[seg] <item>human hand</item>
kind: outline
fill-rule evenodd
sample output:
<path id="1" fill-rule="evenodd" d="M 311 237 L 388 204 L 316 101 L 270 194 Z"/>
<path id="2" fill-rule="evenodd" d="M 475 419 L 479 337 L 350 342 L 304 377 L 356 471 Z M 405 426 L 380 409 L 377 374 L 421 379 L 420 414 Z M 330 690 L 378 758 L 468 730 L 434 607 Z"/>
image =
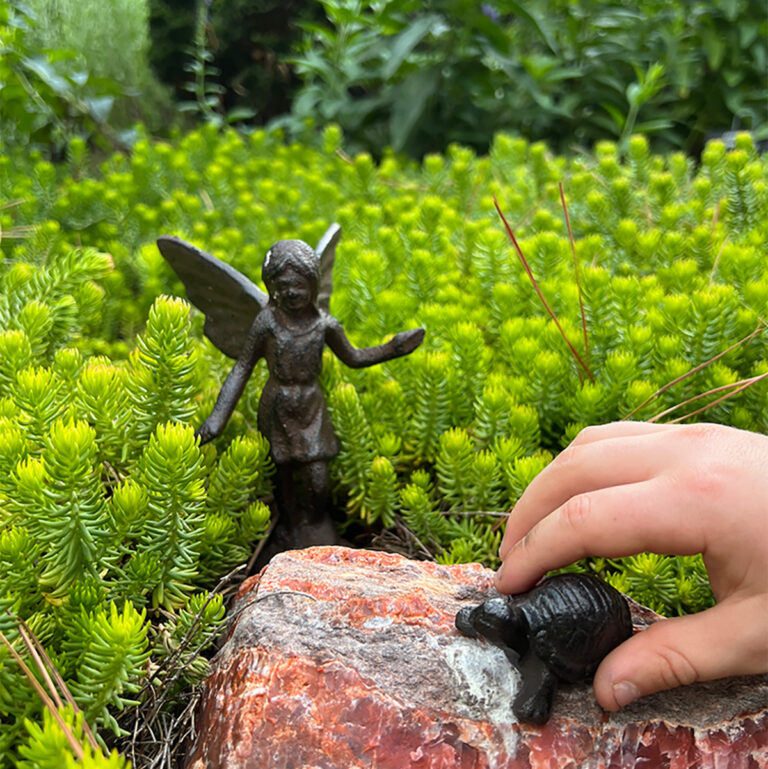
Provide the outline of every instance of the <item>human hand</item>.
<path id="1" fill-rule="evenodd" d="M 615 710 L 641 696 L 685 684 L 728 676 L 768 672 L 768 436 L 711 424 L 679 425 L 621 422 L 586 429 L 532 481 L 510 515 L 499 553 L 503 563 L 496 576 L 496 587 L 505 594 L 527 591 L 546 571 L 567 565 L 586 556 L 621 557 L 645 551 L 682 555 L 702 553 L 717 605 L 701 613 L 659 622 L 620 645 L 605 658 L 593 678 L 596 697 L 604 709 Z"/>

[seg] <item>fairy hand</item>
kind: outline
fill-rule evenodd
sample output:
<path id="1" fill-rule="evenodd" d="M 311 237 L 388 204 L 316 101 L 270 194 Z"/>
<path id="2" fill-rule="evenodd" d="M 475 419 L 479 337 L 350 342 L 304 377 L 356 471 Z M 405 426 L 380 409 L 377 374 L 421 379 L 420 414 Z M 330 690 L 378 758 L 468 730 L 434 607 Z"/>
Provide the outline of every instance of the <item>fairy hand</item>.
<path id="1" fill-rule="evenodd" d="M 223 425 L 220 425 L 218 420 L 211 416 L 203 422 L 203 424 L 195 431 L 195 437 L 200 438 L 200 445 L 204 445 L 220 435 L 223 429 Z"/>
<path id="2" fill-rule="evenodd" d="M 394 351 L 397 356 L 403 356 L 411 353 L 423 342 L 425 331 L 423 328 L 417 328 L 408 331 L 400 332 L 394 336 L 390 342 Z"/>

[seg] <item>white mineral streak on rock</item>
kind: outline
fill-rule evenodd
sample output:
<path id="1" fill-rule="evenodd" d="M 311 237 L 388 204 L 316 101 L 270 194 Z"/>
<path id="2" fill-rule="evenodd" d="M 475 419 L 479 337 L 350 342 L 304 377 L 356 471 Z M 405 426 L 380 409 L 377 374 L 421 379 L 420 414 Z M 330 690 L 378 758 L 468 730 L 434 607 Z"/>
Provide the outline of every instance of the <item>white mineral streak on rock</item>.
<path id="1" fill-rule="evenodd" d="M 512 713 L 511 704 L 519 684 L 519 675 L 501 650 L 493 646 L 474 639 L 457 638 L 444 647 L 443 652 L 449 666 L 456 677 L 456 691 L 460 693 L 456 702 L 457 714 L 471 718 L 486 718 L 496 723 L 512 724 L 517 722 Z"/>
<path id="2" fill-rule="evenodd" d="M 477 748 L 485 749 L 492 769 L 516 755 L 517 749 L 517 731 L 514 727 L 517 721 L 513 714 L 511 705 L 520 683 L 520 675 L 501 650 L 491 645 L 473 639 L 457 638 L 444 649 L 445 658 L 455 677 L 455 689 L 459 694 L 455 702 L 456 714 L 468 718 L 487 721 L 498 727 L 498 735 L 502 740 L 506 756 L 498 756 L 498 745 L 476 744 Z"/>
<path id="3" fill-rule="evenodd" d="M 377 617 L 374 617 L 368 620 L 364 623 L 363 627 L 368 630 L 388 628 L 393 624 L 393 620 L 390 617 L 381 616 Z"/>

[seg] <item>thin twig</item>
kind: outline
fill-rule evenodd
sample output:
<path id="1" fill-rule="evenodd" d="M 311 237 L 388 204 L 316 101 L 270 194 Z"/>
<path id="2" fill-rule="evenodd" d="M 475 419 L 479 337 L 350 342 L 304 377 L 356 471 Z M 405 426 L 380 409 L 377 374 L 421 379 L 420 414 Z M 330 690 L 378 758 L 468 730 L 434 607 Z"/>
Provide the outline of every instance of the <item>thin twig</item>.
<path id="1" fill-rule="evenodd" d="M 247 564 L 245 571 L 246 575 L 250 574 L 251 570 L 272 534 L 279 520 L 279 513 L 274 513 L 269 526 L 265 534 L 256 547 Z"/>
<path id="2" fill-rule="evenodd" d="M 398 517 L 397 522 L 398 527 L 405 531 L 406 535 L 411 538 L 418 547 L 427 558 L 429 561 L 435 561 L 436 559 L 433 553 L 429 550 L 415 533 L 407 525 L 403 520 Z"/>
<path id="3" fill-rule="evenodd" d="M 149 689 L 155 686 L 153 682 L 158 680 L 165 685 L 168 677 L 163 678 L 159 675 L 166 669 L 170 669 L 169 675 L 173 675 L 177 661 L 191 643 L 206 609 L 215 596 L 221 593 L 224 586 L 233 579 L 236 574 L 243 569 L 242 563 L 220 579 L 215 588 L 209 593 L 205 602 L 198 611 L 177 648 L 167 657 L 162 662 L 152 673 L 147 681 L 138 693 L 139 698 Z M 212 637 L 220 631 L 212 631 Z"/>
<path id="4" fill-rule="evenodd" d="M 661 387 L 640 404 L 622 418 L 621 421 L 629 419 L 637 413 L 643 408 L 673 386 L 699 372 L 741 345 L 750 341 L 765 329 L 765 324 L 761 321 L 753 332 L 738 341 L 725 350 L 706 361 L 696 366 L 680 376 L 672 380 Z"/>
<path id="5" fill-rule="evenodd" d="M 199 644 L 182 663 L 176 666 L 170 671 L 170 675 L 163 679 L 160 687 L 153 686 L 154 690 L 160 689 L 160 695 L 155 697 L 153 706 L 147 715 L 143 717 L 144 728 L 150 729 L 158 716 L 161 709 L 171 694 L 173 684 L 177 681 L 187 668 L 191 666 L 192 662 L 198 658 L 203 650 L 208 647 L 219 632 L 218 627 L 205 635 Z"/>
<path id="6" fill-rule="evenodd" d="M 504 224 L 510 239 L 514 246 L 520 260 L 540 300 L 552 319 L 575 359 L 589 379 L 594 384 L 595 378 L 593 374 L 578 352 L 568 338 L 556 315 L 544 296 L 532 271 L 520 247 L 514 234 L 499 205 L 498 201 L 494 195 L 494 204 Z"/>
<path id="7" fill-rule="evenodd" d="M 466 517 L 473 516 L 502 517 L 506 517 L 509 515 L 509 511 L 440 511 L 443 516 L 453 516 Z"/>

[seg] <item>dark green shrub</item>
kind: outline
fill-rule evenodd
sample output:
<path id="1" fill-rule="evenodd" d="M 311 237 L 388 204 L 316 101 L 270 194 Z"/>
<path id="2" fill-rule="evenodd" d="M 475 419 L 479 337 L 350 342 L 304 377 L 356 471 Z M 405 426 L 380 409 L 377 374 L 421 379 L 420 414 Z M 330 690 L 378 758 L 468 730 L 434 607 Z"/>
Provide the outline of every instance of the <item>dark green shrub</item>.
<path id="1" fill-rule="evenodd" d="M 149 40 L 147 0 L 112 0 L 108 4 L 98 0 L 28 0 L 27 4 L 34 14 L 36 22 L 29 30 L 35 47 L 42 50 L 53 49 L 72 51 L 78 67 L 93 79 L 114 83 L 119 88 L 114 102 L 107 116 L 111 127 L 126 130 L 141 119 L 155 130 L 163 125 L 171 108 L 167 98 L 151 74 L 148 59 Z"/>
<path id="2" fill-rule="evenodd" d="M 531 140 L 542 139 L 561 151 L 607 138 L 625 142 L 633 132 L 652 133 L 659 149 L 682 148 L 689 152 L 699 152 L 707 135 L 737 128 L 753 130 L 760 139 L 767 139 L 768 91 L 764 72 L 768 55 L 768 18 L 761 0 L 733 2 L 645 2 L 641 5 L 611 0 L 539 0 L 529 3 L 501 0 L 481 4 L 457 0 L 387 0 L 380 2 L 320 0 L 328 19 L 325 25 L 308 25 L 300 53 L 292 62 L 304 84 L 295 96 L 291 117 L 282 121 L 299 135 L 306 120 L 322 126 L 331 120 L 341 125 L 353 147 L 379 153 L 388 145 L 418 157 L 457 141 L 485 152 L 497 130 L 515 132 Z"/>
<path id="3" fill-rule="evenodd" d="M 131 124 L 140 119 L 150 122 L 159 111 L 169 109 L 158 86 L 151 78 L 146 60 L 146 23 L 143 2 L 126 2 L 102 12 L 103 4 L 95 2 L 53 2 L 49 0 L 33 0 L 29 4 L 10 0 L 0 0 L 0 82 L 3 88 L 0 103 L 0 147 L 38 148 L 58 159 L 72 138 L 81 137 L 110 150 L 128 144 Z M 100 16 L 100 24 L 89 23 L 96 16 Z"/>
<path id="4" fill-rule="evenodd" d="M 300 38 L 299 24 L 305 20 L 318 20 L 323 16 L 321 7 L 310 0 L 235 0 L 209 3 L 185 0 L 149 0 L 152 45 L 150 55 L 153 68 L 162 81 L 173 87 L 179 102 L 197 102 L 197 97 L 189 92 L 198 74 L 192 69 L 205 64 L 213 114 L 232 119 L 253 118 L 259 125 L 290 110 L 292 94 L 299 82 L 285 61 Z"/>
<path id="5" fill-rule="evenodd" d="M 59 148 L 72 136 L 78 133 L 89 135 L 105 122 L 116 93 L 116 84 L 88 83 L 88 73 L 72 65 L 71 56 L 61 51 L 37 50 L 30 38 L 30 29 L 35 20 L 23 4 L 10 0 L 0 0 L 0 80 L 3 84 L 0 105 L 0 147 L 52 145 Z"/>

